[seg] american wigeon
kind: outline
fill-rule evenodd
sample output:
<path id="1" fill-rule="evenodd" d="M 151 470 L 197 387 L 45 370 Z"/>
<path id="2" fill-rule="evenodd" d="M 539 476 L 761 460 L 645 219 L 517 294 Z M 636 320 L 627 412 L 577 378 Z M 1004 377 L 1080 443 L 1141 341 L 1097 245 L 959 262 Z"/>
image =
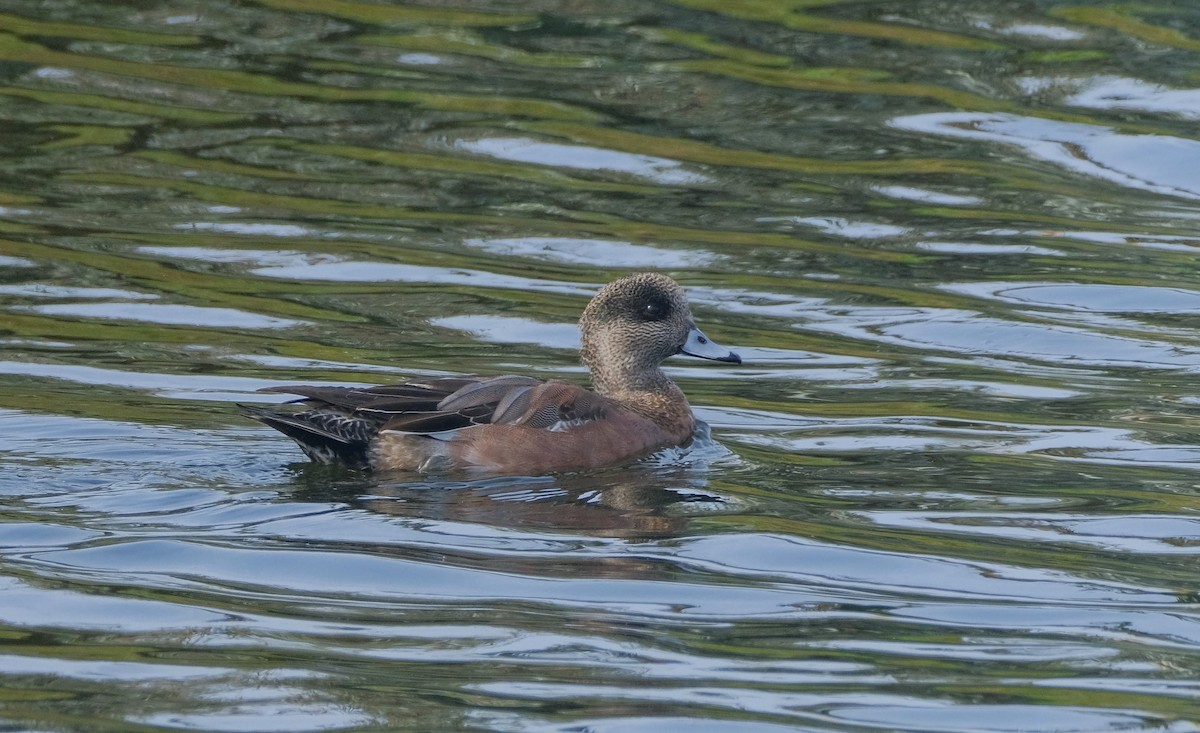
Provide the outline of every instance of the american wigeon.
<path id="1" fill-rule="evenodd" d="M 369 388 L 311 386 L 273 387 L 263 391 L 301 395 L 299 412 L 244 406 L 245 413 L 291 437 L 312 460 L 324 463 L 341 463 L 383 470 L 448 471 L 474 469 L 497 473 L 541 473 L 571 471 L 628 462 L 662 448 L 683 444 L 691 437 L 696 423 L 684 394 L 660 367 L 665 358 L 680 353 L 723 362 L 740 363 L 740 356 L 710 341 L 695 325 L 682 287 L 663 274 L 643 273 L 621 278 L 600 289 L 581 314 L 582 361 L 590 369 L 595 392 L 563 381 L 542 381 L 526 376 L 444 378 Z"/>

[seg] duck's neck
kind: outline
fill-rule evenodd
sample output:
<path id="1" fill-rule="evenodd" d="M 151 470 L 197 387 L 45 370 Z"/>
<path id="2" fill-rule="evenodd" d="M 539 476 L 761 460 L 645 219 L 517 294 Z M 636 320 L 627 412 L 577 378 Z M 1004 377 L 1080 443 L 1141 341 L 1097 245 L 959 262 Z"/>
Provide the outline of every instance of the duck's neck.
<path id="1" fill-rule="evenodd" d="M 627 409 L 643 416 L 661 427 L 673 440 L 682 441 L 691 435 L 695 425 L 690 406 L 682 390 L 658 367 L 633 369 L 621 367 L 608 362 L 597 368 L 596 363 L 585 358 L 585 363 L 591 369 L 593 386 L 596 392 L 619 403 Z"/>
<path id="2" fill-rule="evenodd" d="M 591 371 L 593 386 L 599 394 L 619 400 L 622 396 L 649 393 L 667 394 L 683 396 L 682 392 L 674 382 L 658 367 L 647 369 L 629 370 L 611 367 L 601 368 L 588 364 Z"/>
<path id="3" fill-rule="evenodd" d="M 633 348 L 623 348 L 611 339 L 591 339 L 585 329 L 580 359 L 590 372 L 592 384 L 596 392 L 609 398 L 620 399 L 623 394 L 677 389 L 658 364 L 654 363 L 647 364 L 645 359 L 639 359 L 637 350 Z"/>

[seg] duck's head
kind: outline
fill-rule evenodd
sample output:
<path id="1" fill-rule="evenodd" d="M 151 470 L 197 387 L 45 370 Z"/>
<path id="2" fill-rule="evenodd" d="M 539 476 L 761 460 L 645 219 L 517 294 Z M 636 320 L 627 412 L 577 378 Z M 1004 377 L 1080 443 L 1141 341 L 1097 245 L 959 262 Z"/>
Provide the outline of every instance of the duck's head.
<path id="1" fill-rule="evenodd" d="M 741 359 L 737 354 L 712 342 L 696 327 L 683 288 L 670 277 L 656 273 L 640 273 L 619 279 L 602 288 L 587 305 L 580 320 L 584 361 L 591 370 L 596 388 L 602 393 L 653 388 L 653 384 L 665 379 L 659 366 L 666 358 L 679 353 L 722 362 L 740 363 Z"/>

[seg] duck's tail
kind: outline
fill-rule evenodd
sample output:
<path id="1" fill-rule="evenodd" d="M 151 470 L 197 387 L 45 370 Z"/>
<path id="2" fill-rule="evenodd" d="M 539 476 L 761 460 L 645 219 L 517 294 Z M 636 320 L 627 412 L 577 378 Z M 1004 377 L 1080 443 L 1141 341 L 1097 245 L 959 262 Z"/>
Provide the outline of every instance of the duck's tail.
<path id="1" fill-rule="evenodd" d="M 289 413 L 252 405 L 237 404 L 243 414 L 275 429 L 294 440 L 305 454 L 313 461 L 325 464 L 341 463 L 351 466 L 367 466 L 369 462 L 368 451 L 372 434 L 372 424 L 366 420 L 334 413 L 314 411 Z"/>

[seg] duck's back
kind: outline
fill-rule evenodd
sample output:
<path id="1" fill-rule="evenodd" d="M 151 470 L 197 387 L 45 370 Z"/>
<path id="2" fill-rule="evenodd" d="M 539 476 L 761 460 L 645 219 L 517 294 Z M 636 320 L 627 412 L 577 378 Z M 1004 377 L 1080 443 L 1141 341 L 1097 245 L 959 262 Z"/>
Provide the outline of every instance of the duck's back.
<path id="1" fill-rule="evenodd" d="M 248 414 L 294 439 L 313 461 L 373 467 L 382 470 L 449 470 L 475 468 L 504 473 L 537 473 L 592 468 L 638 457 L 657 448 L 682 442 L 677 430 L 666 430 L 653 420 L 624 405 L 573 384 L 556 381 L 545 382 L 521 375 L 489 378 L 450 378 L 368 388 L 302 386 L 271 388 L 264 391 L 301 395 L 299 410 L 291 412 L 259 407 L 243 407 Z"/>

